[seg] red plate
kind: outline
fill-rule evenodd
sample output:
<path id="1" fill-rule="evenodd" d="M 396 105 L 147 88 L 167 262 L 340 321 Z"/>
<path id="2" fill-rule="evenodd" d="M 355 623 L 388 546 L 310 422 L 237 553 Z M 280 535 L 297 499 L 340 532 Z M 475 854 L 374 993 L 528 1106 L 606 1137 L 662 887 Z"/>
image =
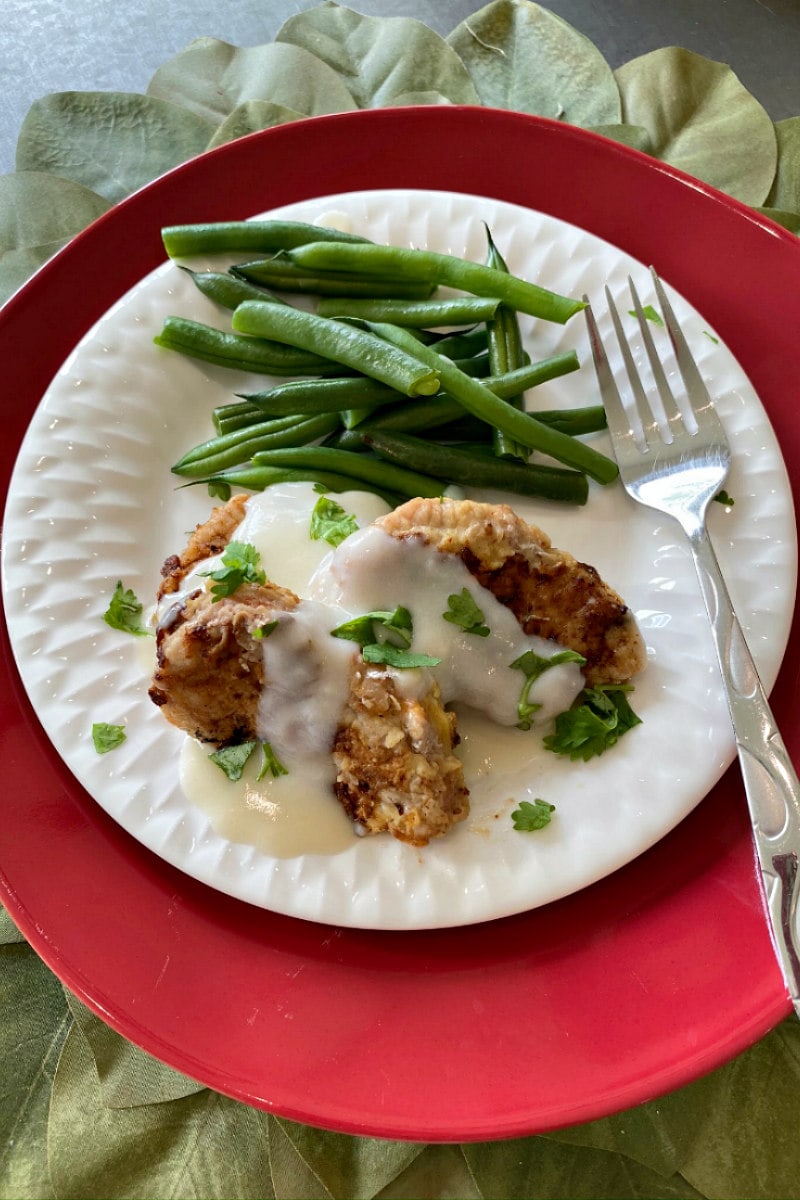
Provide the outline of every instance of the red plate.
<path id="1" fill-rule="evenodd" d="M 333 929 L 267 913 L 216 893 L 167 866 L 118 828 L 77 784 L 46 740 L 19 682 L 4 631 L 0 895 L 32 945 L 62 980 L 120 1033 L 174 1066 L 220 1091 L 292 1119 L 357 1134 L 454 1141 L 524 1135 L 592 1119 L 676 1088 L 735 1055 L 772 1028 L 790 1009 L 767 934 L 741 782 L 734 768 L 683 824 L 643 857 L 592 888 L 546 908 L 495 923 L 441 932 L 371 933 Z M 796 395 L 800 366 L 800 241 L 743 206 L 652 160 L 586 132 L 521 114 L 477 108 L 432 107 L 347 113 L 287 125 L 231 143 L 175 170 L 104 215 L 37 274 L 0 314 L 5 396 L 0 454 L 5 485 L 29 418 L 66 354 L 109 305 L 164 258 L 158 230 L 163 224 L 242 217 L 300 199 L 359 188 L 422 187 L 482 194 L 537 208 L 590 230 L 658 269 L 716 328 L 748 373 L 775 426 L 791 476 L 800 473 L 800 431 Z M 796 619 L 773 700 L 791 754 L 800 750 L 800 630 Z"/>

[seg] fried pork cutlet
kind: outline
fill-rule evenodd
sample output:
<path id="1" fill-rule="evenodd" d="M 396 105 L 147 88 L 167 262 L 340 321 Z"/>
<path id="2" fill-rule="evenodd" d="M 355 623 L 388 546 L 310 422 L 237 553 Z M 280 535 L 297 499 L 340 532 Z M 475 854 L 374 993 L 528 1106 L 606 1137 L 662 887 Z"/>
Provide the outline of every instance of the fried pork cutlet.
<path id="1" fill-rule="evenodd" d="M 273 584 L 241 586 L 234 594 L 217 601 L 204 586 L 176 598 L 173 607 L 166 607 L 169 597 L 186 586 L 187 576 L 204 558 L 221 553 L 244 517 L 244 497 L 238 496 L 213 511 L 208 521 L 197 527 L 184 551 L 167 559 L 159 593 L 164 613 L 157 631 L 157 664 L 149 694 L 168 721 L 201 741 L 224 745 L 259 739 L 259 706 L 268 681 L 264 640 L 254 636 L 255 631 L 284 614 L 290 614 L 303 602 L 292 592 Z M 390 670 L 366 664 L 353 646 L 352 667 L 340 721 L 331 748 L 334 775 L 333 790 L 347 813 L 365 833 L 389 832 L 398 839 L 419 846 L 444 833 L 468 814 L 469 804 L 460 761 L 454 756 L 455 716 L 444 709 L 435 680 L 426 678 L 413 696 L 401 692 Z"/>
<path id="2" fill-rule="evenodd" d="M 548 536 L 540 529 L 523 521 L 509 506 L 454 499 L 413 499 L 377 520 L 376 524 L 397 539 L 419 539 L 443 553 L 458 555 L 478 582 L 513 612 L 525 633 L 557 642 L 585 656 L 584 674 L 588 684 L 623 683 L 643 669 L 646 659 L 645 646 L 632 613 L 619 595 L 601 579 L 596 569 L 553 547 Z"/>

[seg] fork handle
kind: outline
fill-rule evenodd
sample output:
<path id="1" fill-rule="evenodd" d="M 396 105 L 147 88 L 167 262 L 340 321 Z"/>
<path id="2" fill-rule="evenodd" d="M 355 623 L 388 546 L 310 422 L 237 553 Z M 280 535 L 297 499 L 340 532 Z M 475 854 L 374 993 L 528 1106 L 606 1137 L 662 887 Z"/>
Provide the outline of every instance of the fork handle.
<path id="1" fill-rule="evenodd" d="M 798 921 L 800 834 L 800 782 L 784 745 L 733 606 L 712 545 L 704 526 L 687 530 L 705 604 L 707 608 L 733 726 L 760 866 L 772 940 L 795 1011 L 800 1015 L 800 931 Z"/>

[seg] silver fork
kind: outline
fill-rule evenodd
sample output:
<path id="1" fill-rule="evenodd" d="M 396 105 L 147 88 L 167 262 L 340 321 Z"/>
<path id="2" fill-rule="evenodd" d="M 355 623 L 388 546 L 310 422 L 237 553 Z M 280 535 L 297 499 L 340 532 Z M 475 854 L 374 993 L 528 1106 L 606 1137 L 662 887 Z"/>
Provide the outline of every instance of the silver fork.
<path id="1" fill-rule="evenodd" d="M 800 1016 L 800 930 L 798 926 L 798 857 L 800 850 L 800 783 L 783 743 L 735 612 L 706 528 L 707 505 L 719 492 L 730 468 L 731 454 L 724 431 L 660 280 L 652 270 L 654 284 L 694 420 L 685 420 L 669 386 L 633 281 L 628 279 L 636 315 L 665 418 L 663 431 L 645 392 L 609 288 L 606 297 L 634 399 L 636 419 L 631 421 L 623 405 L 590 306 L 586 310 L 592 352 L 622 482 L 633 499 L 677 519 L 687 536 L 709 617 L 734 732 L 760 865 L 771 938 L 795 1012 Z"/>

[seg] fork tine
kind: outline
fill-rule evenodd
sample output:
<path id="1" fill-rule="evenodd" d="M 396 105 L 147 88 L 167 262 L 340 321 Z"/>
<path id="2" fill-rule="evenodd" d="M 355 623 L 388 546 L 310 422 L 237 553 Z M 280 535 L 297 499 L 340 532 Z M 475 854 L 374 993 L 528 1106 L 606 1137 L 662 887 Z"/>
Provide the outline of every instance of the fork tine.
<path id="1" fill-rule="evenodd" d="M 633 395 L 641 429 L 641 434 L 644 445 L 651 443 L 654 438 L 660 440 L 659 428 L 641 381 L 640 376 L 632 355 L 627 337 L 624 332 L 618 310 L 608 286 L 605 286 L 605 294 L 609 310 Z"/>
<path id="2" fill-rule="evenodd" d="M 633 441 L 634 435 L 630 420 L 622 402 L 599 332 L 596 321 L 587 296 L 583 296 L 586 307 L 584 311 L 589 335 L 591 351 L 609 428 L 615 448 L 626 441 Z"/>
<path id="3" fill-rule="evenodd" d="M 628 283 L 643 342 L 650 364 L 657 390 L 661 399 L 668 426 L 673 433 L 683 428 L 683 417 L 676 403 L 654 344 L 650 327 L 633 280 L 629 275 Z"/>
<path id="4" fill-rule="evenodd" d="M 651 267 L 651 274 L 658 299 L 691 407 L 699 426 L 702 423 L 708 426 L 712 423 L 717 426 L 719 420 L 707 389 L 675 315 L 662 283 L 654 268 Z"/>

